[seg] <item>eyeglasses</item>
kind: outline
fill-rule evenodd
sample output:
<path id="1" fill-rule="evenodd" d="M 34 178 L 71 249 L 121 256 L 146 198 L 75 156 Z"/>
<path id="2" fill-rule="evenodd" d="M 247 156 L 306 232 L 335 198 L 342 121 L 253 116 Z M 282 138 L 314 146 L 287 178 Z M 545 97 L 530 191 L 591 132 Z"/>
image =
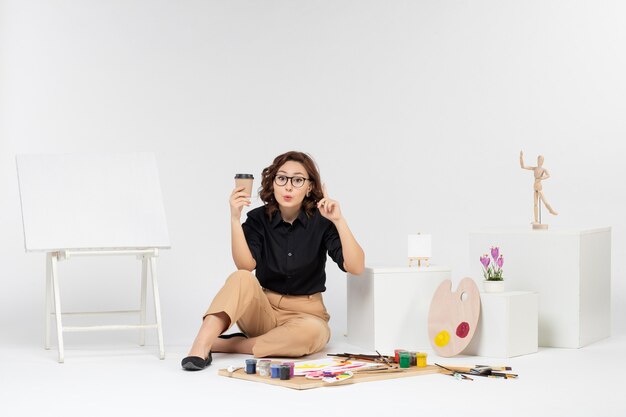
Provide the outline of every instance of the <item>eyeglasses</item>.
<path id="1" fill-rule="evenodd" d="M 276 175 L 274 179 L 275 184 L 279 186 L 285 186 L 289 180 L 290 181 L 291 181 L 292 186 L 296 188 L 301 188 L 305 183 L 305 182 L 310 179 L 304 177 L 296 176 L 291 177 L 283 175 Z"/>

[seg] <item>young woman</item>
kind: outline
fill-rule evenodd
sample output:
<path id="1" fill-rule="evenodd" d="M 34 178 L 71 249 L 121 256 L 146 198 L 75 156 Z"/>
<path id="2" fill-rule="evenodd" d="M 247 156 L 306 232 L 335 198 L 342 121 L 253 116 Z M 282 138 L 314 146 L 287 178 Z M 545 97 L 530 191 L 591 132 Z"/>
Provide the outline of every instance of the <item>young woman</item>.
<path id="1" fill-rule="evenodd" d="M 230 275 L 205 314 L 202 324 L 187 357 L 182 360 L 182 367 L 187 370 L 200 370 L 211 364 L 211 352 L 228 352 L 252 354 L 257 357 L 277 356 L 296 357 L 311 354 L 322 350 L 330 339 L 329 316 L 324 305 L 321 293 L 325 291 L 325 266 L 328 253 L 341 270 L 358 275 L 364 271 L 364 252 L 349 229 L 338 202 L 329 198 L 321 183 L 318 169 L 308 154 L 292 151 L 276 157 L 271 165 L 263 170 L 260 197 L 264 205 L 249 212 L 244 223 L 240 222 L 242 207 L 250 205 L 250 196 L 243 191 L 245 187 L 235 188 L 230 195 L 232 256 L 238 270 Z M 236 322 L 243 333 L 221 335 Z"/>

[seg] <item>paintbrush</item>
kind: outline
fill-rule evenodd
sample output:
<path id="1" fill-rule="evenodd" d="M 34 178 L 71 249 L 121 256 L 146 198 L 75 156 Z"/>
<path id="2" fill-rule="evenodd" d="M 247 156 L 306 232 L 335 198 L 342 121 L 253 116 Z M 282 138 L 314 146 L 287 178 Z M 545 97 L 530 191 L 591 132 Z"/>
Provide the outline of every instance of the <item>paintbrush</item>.
<path id="1" fill-rule="evenodd" d="M 466 379 L 472 381 L 473 381 L 473 379 L 469 377 L 462 372 L 458 372 L 451 369 L 445 367 L 436 363 L 435 364 L 435 365 L 441 368 L 450 372 L 452 373 L 446 375 L 452 376 L 458 379 Z"/>
<path id="2" fill-rule="evenodd" d="M 498 372 L 493 372 L 493 367 L 484 367 L 486 366 L 472 368 L 464 367 L 451 366 L 445 367 L 441 365 L 435 364 L 444 369 L 448 370 L 452 372 L 457 372 L 461 374 L 467 374 L 475 376 L 486 377 L 492 376 L 496 378 L 500 378 L 513 379 L 518 377 L 517 374 Z"/>
<path id="3" fill-rule="evenodd" d="M 477 365 L 473 366 L 476 368 L 481 367 L 490 367 L 492 370 L 497 371 L 508 371 L 512 370 L 512 367 L 506 366 L 499 366 L 481 365 Z"/>
<path id="4" fill-rule="evenodd" d="M 376 352 L 379 356 L 387 365 L 387 366 L 391 368 L 392 366 L 390 362 L 382 355 L 376 350 Z"/>
<path id="5" fill-rule="evenodd" d="M 485 374 L 489 374 L 495 371 L 509 371 L 513 369 L 510 367 L 497 367 L 485 365 L 477 365 L 473 367 L 450 365 L 446 365 L 450 368 L 455 370 L 455 371 L 474 374 L 477 375 Z"/>
<path id="6" fill-rule="evenodd" d="M 377 355 L 358 354 L 346 353 L 330 353 L 326 356 L 333 356 L 347 358 L 351 358 L 357 360 L 362 360 L 376 362 L 381 362 L 381 358 L 384 362 L 385 358 L 388 362 L 389 357 L 385 357 L 379 354 Z"/>
<path id="7" fill-rule="evenodd" d="M 506 373 L 496 372 L 492 372 L 490 375 L 497 377 L 503 377 L 507 379 L 513 379 L 518 378 L 518 375 L 516 374 Z"/>
<path id="8" fill-rule="evenodd" d="M 475 365 L 471 366 L 463 365 L 448 365 L 448 367 L 453 368 L 462 372 L 471 372 L 472 369 L 489 368 L 493 371 L 511 371 L 513 367 L 507 366 L 502 366 L 480 365 Z"/>
<path id="9" fill-rule="evenodd" d="M 355 374 L 368 373 L 366 374 L 388 373 L 406 372 L 405 371 L 404 369 L 383 367 L 384 368 L 369 368 L 359 369 L 352 371 Z"/>

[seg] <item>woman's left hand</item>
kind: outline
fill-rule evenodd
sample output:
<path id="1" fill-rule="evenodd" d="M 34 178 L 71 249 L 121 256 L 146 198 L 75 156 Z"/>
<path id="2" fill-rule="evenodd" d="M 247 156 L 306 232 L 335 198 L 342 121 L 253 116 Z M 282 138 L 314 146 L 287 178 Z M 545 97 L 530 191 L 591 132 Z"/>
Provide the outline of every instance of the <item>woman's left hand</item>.
<path id="1" fill-rule="evenodd" d="M 329 198 L 325 184 L 323 184 L 322 187 L 323 194 L 323 198 L 317 203 L 317 207 L 320 212 L 322 216 L 333 222 L 338 221 L 342 219 L 342 215 L 339 204 L 338 202 Z"/>

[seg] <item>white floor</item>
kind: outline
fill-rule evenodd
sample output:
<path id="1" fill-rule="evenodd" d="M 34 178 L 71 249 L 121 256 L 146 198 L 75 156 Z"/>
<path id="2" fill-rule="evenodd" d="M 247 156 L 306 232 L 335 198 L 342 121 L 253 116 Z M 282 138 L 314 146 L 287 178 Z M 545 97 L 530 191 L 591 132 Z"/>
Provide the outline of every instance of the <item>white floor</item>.
<path id="1" fill-rule="evenodd" d="M 213 365 L 201 372 L 186 372 L 180 369 L 180 360 L 186 353 L 187 346 L 166 346 L 166 360 L 158 360 L 155 347 L 68 345 L 64 364 L 56 363 L 56 350 L 47 351 L 37 346 L 0 347 L 0 416 L 176 416 L 181 415 L 222 416 L 252 413 L 256 416 L 285 414 L 335 416 L 346 414 L 370 415 L 471 416 L 626 416 L 626 361 L 626 335 L 607 339 L 578 350 L 541 348 L 538 353 L 505 360 L 472 357 L 440 358 L 429 355 L 429 362 L 465 364 L 508 364 L 521 376 L 518 380 L 508 380 L 477 378 L 473 381 L 460 381 L 444 375 L 430 375 L 302 391 L 217 376 L 217 370 L 232 365 L 240 365 L 247 356 L 215 354 Z M 333 340 L 325 352 L 364 352 L 342 340 Z"/>

